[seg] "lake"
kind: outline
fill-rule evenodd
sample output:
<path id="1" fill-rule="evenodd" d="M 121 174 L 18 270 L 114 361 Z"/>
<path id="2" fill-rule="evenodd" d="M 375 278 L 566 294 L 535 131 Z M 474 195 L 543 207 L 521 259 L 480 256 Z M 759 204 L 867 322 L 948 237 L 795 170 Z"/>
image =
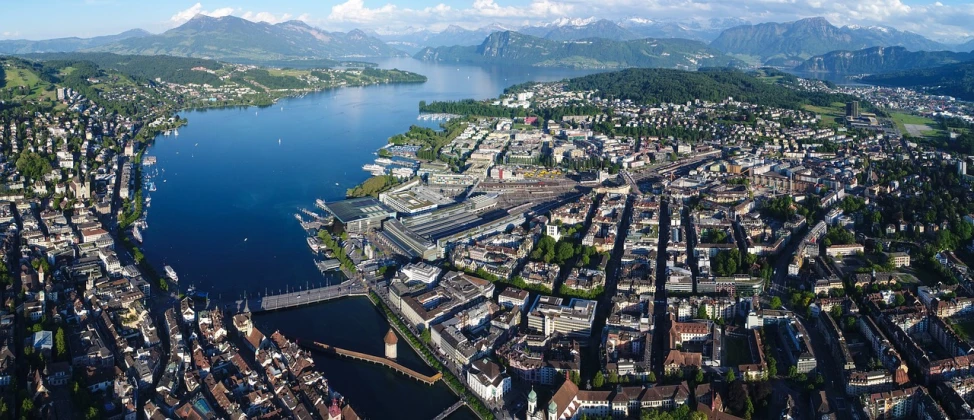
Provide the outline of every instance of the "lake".
<path id="1" fill-rule="evenodd" d="M 181 113 L 190 122 L 175 136 L 159 137 L 147 154 L 157 157 L 160 171 L 148 210 L 148 229 L 143 232 L 146 258 L 158 268 L 168 263 L 178 273 L 182 291 L 189 285 L 223 299 L 311 287 L 329 282 L 316 269 L 313 256 L 304 239 L 306 235 L 292 215 L 301 207 L 312 209 L 316 198 L 332 201 L 343 198 L 346 191 L 370 176 L 360 168 L 375 158 L 373 154 L 392 135 L 406 131 L 411 124 L 436 127 L 439 123 L 417 121 L 419 101 L 496 98 L 509 85 L 532 81 L 552 81 L 592 72 L 552 69 L 434 65 L 410 59 L 381 61 L 380 67 L 413 71 L 428 76 L 428 83 L 336 89 L 285 100 L 266 108 L 237 108 Z M 377 366 L 353 361 L 316 357 L 316 362 L 335 389 L 345 395 L 359 414 L 371 418 L 431 418 L 457 400 L 441 382 L 431 388 Z M 381 356 L 381 340 L 389 325 L 364 297 L 275 313 L 255 316 L 255 323 L 267 334 L 279 329 L 289 338 L 319 341 Z M 422 361 L 400 340 L 399 354 L 408 366 L 423 367 Z M 473 416 L 463 410 L 456 417 Z"/>

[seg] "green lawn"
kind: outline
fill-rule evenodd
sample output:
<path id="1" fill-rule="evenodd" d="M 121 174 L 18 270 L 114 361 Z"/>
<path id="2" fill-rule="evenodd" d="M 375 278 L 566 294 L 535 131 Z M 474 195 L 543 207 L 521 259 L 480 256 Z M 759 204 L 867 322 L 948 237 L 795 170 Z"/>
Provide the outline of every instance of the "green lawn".
<path id="1" fill-rule="evenodd" d="M 960 321 L 953 324 L 954 330 L 965 339 L 970 340 L 974 335 L 974 320 L 963 320 L 965 321 Z"/>
<path id="2" fill-rule="evenodd" d="M 907 125 L 920 126 L 924 127 L 920 133 L 924 136 L 936 136 L 941 132 L 936 127 L 936 122 L 933 120 L 925 117 L 904 113 L 891 113 L 891 117 L 894 123 L 903 135 L 910 135 Z"/>
<path id="3" fill-rule="evenodd" d="M 826 123 L 833 124 L 837 124 L 839 123 L 835 120 L 844 118 L 845 112 L 845 104 L 838 102 L 834 102 L 828 107 L 823 107 L 811 105 L 804 105 L 803 108 L 808 111 L 819 115 Z"/>
<path id="4" fill-rule="evenodd" d="M 742 364 L 751 364 L 753 361 L 751 357 L 751 352 L 749 346 L 748 339 L 745 337 L 737 337 L 726 335 L 724 342 L 725 362 L 724 364 L 729 367 L 736 367 Z"/>

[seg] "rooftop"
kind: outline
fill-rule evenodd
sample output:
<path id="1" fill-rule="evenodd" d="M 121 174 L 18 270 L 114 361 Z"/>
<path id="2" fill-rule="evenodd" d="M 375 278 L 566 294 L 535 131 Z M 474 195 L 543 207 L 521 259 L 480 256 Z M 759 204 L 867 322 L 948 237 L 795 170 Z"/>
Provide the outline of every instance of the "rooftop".
<path id="1" fill-rule="evenodd" d="M 396 213 L 373 197 L 364 197 L 339 201 L 325 204 L 327 208 L 341 223 L 347 223 L 359 220 L 386 216 L 391 217 Z"/>

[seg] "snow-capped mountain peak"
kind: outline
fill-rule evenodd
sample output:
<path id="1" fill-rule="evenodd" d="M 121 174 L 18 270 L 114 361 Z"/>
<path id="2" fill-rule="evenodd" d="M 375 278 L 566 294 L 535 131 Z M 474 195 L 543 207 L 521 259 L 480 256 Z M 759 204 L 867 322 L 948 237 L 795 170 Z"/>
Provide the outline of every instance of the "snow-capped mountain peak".
<path id="1" fill-rule="evenodd" d="M 556 20 L 541 26 L 550 27 L 577 26 L 584 26 L 599 21 L 595 16 L 587 18 L 560 18 Z"/>

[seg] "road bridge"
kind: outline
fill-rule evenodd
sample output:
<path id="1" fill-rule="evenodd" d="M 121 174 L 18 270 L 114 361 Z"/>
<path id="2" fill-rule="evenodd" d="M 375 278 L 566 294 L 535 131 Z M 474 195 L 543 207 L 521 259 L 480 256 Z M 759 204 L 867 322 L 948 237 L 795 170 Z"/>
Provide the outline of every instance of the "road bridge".
<path id="1" fill-rule="evenodd" d="M 350 296 L 366 296 L 368 291 L 365 285 L 356 281 L 346 281 L 340 284 L 305 290 L 294 291 L 281 294 L 262 296 L 237 300 L 226 305 L 227 309 L 236 313 L 240 313 L 248 310 L 253 313 L 285 309 L 317 303 Z"/>

